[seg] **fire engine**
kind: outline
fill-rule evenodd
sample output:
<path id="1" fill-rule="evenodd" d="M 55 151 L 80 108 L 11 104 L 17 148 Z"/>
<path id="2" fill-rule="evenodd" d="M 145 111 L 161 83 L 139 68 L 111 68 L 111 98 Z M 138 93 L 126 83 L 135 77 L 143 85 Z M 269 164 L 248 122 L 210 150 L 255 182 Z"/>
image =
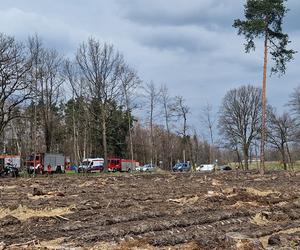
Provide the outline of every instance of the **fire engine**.
<path id="1" fill-rule="evenodd" d="M 39 174 L 38 173 L 42 174 L 46 172 L 51 173 L 64 173 L 65 171 L 65 165 L 66 161 L 65 160 L 65 155 L 61 154 L 39 153 L 34 156 L 35 155 L 30 155 L 27 159 L 25 163 L 29 174 L 35 173 Z"/>
<path id="2" fill-rule="evenodd" d="M 126 172 L 130 172 L 135 170 L 136 166 L 137 166 L 140 164 L 134 160 L 123 159 L 119 158 L 109 158 L 108 161 L 108 171 L 114 172 L 118 171 L 122 172 L 122 171 Z"/>

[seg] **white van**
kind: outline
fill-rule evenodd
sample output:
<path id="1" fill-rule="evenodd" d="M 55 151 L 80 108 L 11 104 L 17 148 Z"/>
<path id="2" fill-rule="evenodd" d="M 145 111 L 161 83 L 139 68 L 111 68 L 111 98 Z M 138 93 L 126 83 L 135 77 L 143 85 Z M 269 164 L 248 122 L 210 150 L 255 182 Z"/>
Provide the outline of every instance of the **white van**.
<path id="1" fill-rule="evenodd" d="M 84 159 L 78 168 L 78 172 L 102 172 L 104 168 L 104 159 L 102 158 L 88 158 Z"/>

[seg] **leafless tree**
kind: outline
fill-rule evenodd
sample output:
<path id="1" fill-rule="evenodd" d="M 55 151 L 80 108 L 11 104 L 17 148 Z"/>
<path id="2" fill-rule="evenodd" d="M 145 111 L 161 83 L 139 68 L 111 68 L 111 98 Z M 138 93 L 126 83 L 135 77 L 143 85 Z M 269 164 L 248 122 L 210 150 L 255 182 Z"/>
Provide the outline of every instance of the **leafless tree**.
<path id="1" fill-rule="evenodd" d="M 5 128 L 12 120 L 22 116 L 18 109 L 21 105 L 31 97 L 31 83 L 28 78 L 29 72 L 32 66 L 32 61 L 30 55 L 22 44 L 15 41 L 14 37 L 10 37 L 0 33 L 0 89 L 1 87 L 0 96 L 0 134 L 1 136 Z"/>
<path id="2" fill-rule="evenodd" d="M 86 107 L 87 102 L 84 95 L 85 88 L 83 79 L 82 79 L 80 74 L 78 65 L 76 63 L 66 59 L 64 67 L 64 73 L 67 84 L 71 87 L 70 91 L 72 92 L 73 105 L 72 106 L 72 121 L 73 139 L 72 137 L 73 143 L 73 157 L 75 163 L 79 163 L 81 160 L 86 158 L 87 152 L 87 139 L 89 124 L 89 114 L 87 106 Z M 82 116 L 75 115 L 77 111 L 78 113 L 78 109 L 82 110 L 83 112 Z M 77 99 L 77 105 L 80 106 L 75 109 Z M 82 143 L 79 144 L 80 138 Z M 84 120 L 79 118 L 84 117 Z"/>
<path id="3" fill-rule="evenodd" d="M 46 150 L 47 152 L 51 152 L 53 149 L 53 137 L 55 129 L 55 126 L 58 122 L 55 116 L 55 110 L 61 99 L 62 90 L 62 86 L 64 82 L 64 78 L 62 73 L 63 59 L 61 55 L 57 51 L 53 49 L 48 49 L 44 48 L 40 39 L 36 36 L 29 39 L 29 47 L 32 56 L 34 60 L 33 67 L 31 72 L 32 82 L 34 82 L 35 99 L 36 103 L 39 107 L 39 111 L 41 112 L 44 135 Z"/>
<path id="4" fill-rule="evenodd" d="M 120 79 L 122 86 L 122 90 L 124 99 L 123 102 L 125 103 L 128 120 L 129 141 L 130 147 L 130 151 L 131 159 L 133 162 L 134 158 L 133 139 L 132 136 L 132 124 L 131 113 L 134 107 L 133 98 L 133 91 L 140 85 L 141 81 L 138 76 L 135 70 L 124 64 L 121 68 L 120 73 Z"/>
<path id="5" fill-rule="evenodd" d="M 76 61 L 79 67 L 81 75 L 86 85 L 86 96 L 89 101 L 98 101 L 101 113 L 100 116 L 102 128 L 102 140 L 105 163 L 104 164 L 106 169 L 107 167 L 108 150 L 107 143 L 107 111 L 109 102 L 117 99 L 122 92 L 122 86 L 119 75 L 124 63 L 123 56 L 115 50 L 113 46 L 105 43 L 103 44 L 91 38 L 87 43 L 83 43 L 79 48 L 76 55 Z"/>
<path id="6" fill-rule="evenodd" d="M 261 126 L 261 89 L 249 85 L 247 86 L 243 86 L 237 89 L 230 90 L 225 96 L 223 100 L 221 108 L 220 107 L 219 126 L 220 130 L 225 140 L 240 146 L 243 152 L 245 168 L 248 169 L 249 151 L 251 144 L 255 138 L 259 135 Z"/>
<path id="7" fill-rule="evenodd" d="M 267 134 L 268 142 L 280 152 L 282 158 L 282 162 L 285 170 L 287 170 L 287 162 L 292 162 L 289 147 L 289 143 L 293 142 L 293 138 L 295 131 L 295 121 L 288 113 L 284 113 L 281 115 L 277 114 L 275 109 L 271 107 L 269 107 L 268 112 L 268 132 Z M 286 154 L 288 155 L 288 160 L 286 155 Z"/>
<path id="8" fill-rule="evenodd" d="M 207 104 L 202 108 L 201 120 L 205 127 L 208 129 L 210 142 L 210 146 L 209 155 L 210 163 L 212 163 L 214 158 L 213 152 L 214 142 L 214 137 L 213 132 L 215 120 L 213 117 L 212 110 L 212 105 L 208 104 Z"/>
<path id="9" fill-rule="evenodd" d="M 175 99 L 173 107 L 173 110 L 176 115 L 179 119 L 182 119 L 182 126 L 180 132 L 179 130 L 179 135 L 181 135 L 183 140 L 183 160 L 186 161 L 186 154 L 188 138 L 187 135 L 188 127 L 187 122 L 188 114 L 190 113 L 190 109 L 185 102 L 185 99 L 181 96 L 176 96 Z"/>
<path id="10" fill-rule="evenodd" d="M 151 83 L 147 83 L 144 87 L 145 95 L 144 95 L 146 103 L 147 103 L 146 111 L 148 115 L 149 124 L 150 130 L 150 150 L 151 152 L 150 157 L 151 165 L 154 161 L 154 131 L 153 127 L 154 125 L 155 111 L 157 104 L 159 100 L 159 94 L 157 89 L 153 82 L 149 82 Z"/>
<path id="11" fill-rule="evenodd" d="M 167 151 L 169 167 L 172 169 L 173 159 L 173 150 L 174 144 L 172 140 L 171 131 L 171 121 L 174 116 L 174 113 L 172 108 L 173 106 L 174 98 L 172 98 L 169 94 L 168 87 L 167 89 L 166 85 L 162 85 L 160 89 L 160 101 L 162 108 L 162 112 L 165 126 L 167 133 Z"/>

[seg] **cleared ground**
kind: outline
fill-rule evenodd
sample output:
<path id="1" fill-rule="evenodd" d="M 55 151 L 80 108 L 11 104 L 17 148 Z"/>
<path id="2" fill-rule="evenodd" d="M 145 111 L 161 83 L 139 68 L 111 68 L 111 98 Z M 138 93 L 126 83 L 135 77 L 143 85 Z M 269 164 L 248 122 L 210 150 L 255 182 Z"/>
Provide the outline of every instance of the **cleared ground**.
<path id="1" fill-rule="evenodd" d="M 72 247 L 86 249 L 244 249 L 279 249 L 284 246 L 293 249 L 300 249 L 300 173 L 275 172 L 263 176 L 253 173 L 230 173 L 204 174 L 200 173 L 170 174 L 111 175 L 89 176 L 71 175 L 30 178 L 0 178 L 0 248 L 16 249 L 25 247 L 39 249 L 62 249 Z"/>

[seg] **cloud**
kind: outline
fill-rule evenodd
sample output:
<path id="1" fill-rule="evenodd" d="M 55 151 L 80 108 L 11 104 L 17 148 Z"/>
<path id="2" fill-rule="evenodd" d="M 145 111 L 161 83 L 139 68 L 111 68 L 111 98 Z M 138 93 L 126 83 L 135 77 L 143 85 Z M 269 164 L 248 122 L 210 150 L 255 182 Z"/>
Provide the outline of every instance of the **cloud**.
<path id="1" fill-rule="evenodd" d="M 177 52 L 190 53 L 207 53 L 214 50 L 218 46 L 215 42 L 216 34 L 205 29 L 197 29 L 194 27 L 185 28 L 177 27 L 156 28 L 156 29 L 149 28 L 144 31 L 137 36 L 137 40 L 144 46 L 147 46 L 155 48 L 159 50 L 172 50 Z"/>
<path id="2" fill-rule="evenodd" d="M 28 37 L 32 35 L 37 34 L 46 42 L 47 46 L 49 46 L 57 49 L 61 52 L 66 53 L 70 52 L 75 46 L 74 41 L 81 37 L 87 37 L 88 35 L 82 30 L 74 30 L 70 25 L 63 22 L 58 19 L 54 19 L 45 17 L 44 15 L 32 12 L 23 11 L 23 10 L 14 7 L 4 10 L 0 10 L 0 23 L 8 25 L 3 26 L 1 32 L 5 33 L 9 35 L 14 35 L 19 39 L 25 41 Z"/>
<path id="3" fill-rule="evenodd" d="M 142 25 L 165 26 L 186 26 L 190 25 L 216 27 L 227 27 L 231 25 L 235 16 L 239 16 L 240 6 L 236 4 L 236 0 L 221 0 L 223 1 L 215 0 L 191 0 L 187 1 L 175 0 L 166 0 L 162 1 L 158 0 L 117 0 L 124 10 L 124 16 L 131 21 Z"/>

